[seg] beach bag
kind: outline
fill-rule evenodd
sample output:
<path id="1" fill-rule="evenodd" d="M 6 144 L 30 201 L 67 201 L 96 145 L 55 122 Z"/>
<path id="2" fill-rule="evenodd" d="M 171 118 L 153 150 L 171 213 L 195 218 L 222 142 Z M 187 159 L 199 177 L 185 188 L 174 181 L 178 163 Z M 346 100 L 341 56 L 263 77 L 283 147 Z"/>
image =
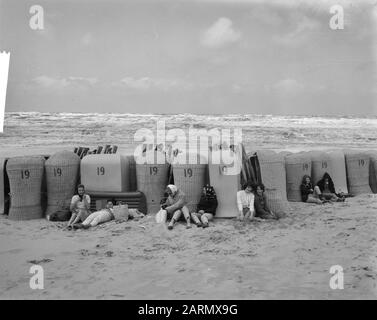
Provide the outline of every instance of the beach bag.
<path id="1" fill-rule="evenodd" d="M 128 205 L 126 204 L 121 204 L 123 205 L 118 205 L 113 207 L 113 212 L 114 220 L 119 221 L 127 221 L 129 217 L 129 212 Z"/>
<path id="2" fill-rule="evenodd" d="M 155 217 L 157 223 L 165 223 L 167 220 L 167 211 L 163 209 L 162 209 L 158 211 Z"/>

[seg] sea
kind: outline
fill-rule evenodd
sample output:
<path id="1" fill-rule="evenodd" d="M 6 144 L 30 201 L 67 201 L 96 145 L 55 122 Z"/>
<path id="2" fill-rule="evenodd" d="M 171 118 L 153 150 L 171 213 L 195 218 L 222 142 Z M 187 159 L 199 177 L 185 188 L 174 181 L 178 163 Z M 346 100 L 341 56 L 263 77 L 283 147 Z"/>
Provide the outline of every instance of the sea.
<path id="1" fill-rule="evenodd" d="M 164 124 L 166 133 L 173 129 L 181 129 L 189 136 L 190 130 L 197 129 L 207 130 L 218 129 L 220 133 L 227 129 L 231 137 L 237 131 L 242 133 L 242 141 L 247 151 L 262 149 L 283 150 L 294 152 L 298 151 L 340 149 L 363 149 L 368 150 L 377 149 L 377 117 L 356 118 L 349 116 L 290 116 L 243 114 L 201 115 L 187 113 L 183 114 L 148 114 L 122 113 L 56 113 L 34 112 L 5 112 L 4 129 L 0 136 L 0 156 L 4 157 L 8 156 L 35 153 L 44 153 L 49 154 L 56 150 L 71 150 L 80 146 L 94 148 L 100 145 L 117 145 L 119 151 L 131 153 L 140 142 L 135 137 L 145 131 L 157 135 L 157 123 Z"/>

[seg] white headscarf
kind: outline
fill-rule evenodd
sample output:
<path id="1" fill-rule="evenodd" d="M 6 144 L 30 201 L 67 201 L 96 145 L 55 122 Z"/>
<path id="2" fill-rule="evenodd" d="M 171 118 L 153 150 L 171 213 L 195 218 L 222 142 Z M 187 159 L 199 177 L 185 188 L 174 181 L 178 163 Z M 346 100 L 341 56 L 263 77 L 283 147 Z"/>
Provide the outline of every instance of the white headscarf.
<path id="1" fill-rule="evenodd" d="M 177 186 L 170 184 L 166 187 L 169 188 L 171 191 L 173 196 L 177 193 L 178 189 Z"/>

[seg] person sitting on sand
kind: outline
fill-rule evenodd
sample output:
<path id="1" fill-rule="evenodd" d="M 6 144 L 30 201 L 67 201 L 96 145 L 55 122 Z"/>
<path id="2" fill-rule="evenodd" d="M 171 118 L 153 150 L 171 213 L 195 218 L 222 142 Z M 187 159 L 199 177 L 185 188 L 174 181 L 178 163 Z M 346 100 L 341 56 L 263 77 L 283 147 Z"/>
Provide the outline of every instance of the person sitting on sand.
<path id="1" fill-rule="evenodd" d="M 261 183 L 254 185 L 254 193 L 255 197 L 254 200 L 255 216 L 264 219 L 278 219 L 277 215 L 274 214 L 268 207 L 265 197 L 264 193 L 265 189 L 264 185 Z"/>
<path id="2" fill-rule="evenodd" d="M 77 194 L 73 196 L 71 202 L 70 206 L 70 210 L 72 214 L 67 226 L 68 228 L 77 223 L 80 221 L 84 221 L 90 214 L 90 206 L 91 200 L 89 195 L 85 193 L 85 189 L 84 185 L 80 184 L 77 188 Z"/>
<path id="3" fill-rule="evenodd" d="M 315 188 L 317 193 L 318 193 L 321 200 L 325 200 L 334 202 L 338 201 L 342 201 L 346 200 L 342 197 L 338 197 L 336 194 L 334 184 L 330 176 L 327 172 L 325 172 L 322 179 L 318 182 Z"/>
<path id="4" fill-rule="evenodd" d="M 166 192 L 168 195 L 168 199 L 167 197 L 166 202 L 161 204 L 161 208 L 167 212 L 167 219 L 171 219 L 168 225 L 169 230 L 173 229 L 174 224 L 180 219 L 183 213 L 185 219 L 187 224 L 186 228 L 191 228 L 190 213 L 186 205 L 185 195 L 183 191 L 179 190 L 177 186 L 171 184 L 167 186 L 165 193 Z"/>
<path id="5" fill-rule="evenodd" d="M 249 181 L 244 185 L 243 190 L 237 192 L 237 204 L 239 212 L 239 220 L 244 220 L 244 218 L 252 220 L 254 216 L 255 211 L 254 210 L 254 195 L 252 191 L 253 187 L 252 186 L 252 182 Z"/>
<path id="6" fill-rule="evenodd" d="M 98 225 L 99 224 L 104 223 L 110 221 L 114 219 L 113 210 L 113 201 L 109 200 L 107 202 L 106 208 L 103 209 L 92 213 L 81 223 L 75 224 L 73 226 L 74 229 L 80 229 L 78 228 L 88 229 L 89 227 L 93 227 Z"/>
<path id="7" fill-rule="evenodd" d="M 215 191 L 213 187 L 207 184 L 207 185 L 203 187 L 203 191 L 199 202 L 197 206 L 197 212 L 191 213 L 191 217 L 198 227 L 202 227 L 205 228 L 209 226 L 209 221 L 212 220 L 215 215 L 218 204 L 217 197 Z"/>
<path id="8" fill-rule="evenodd" d="M 320 191 L 318 187 L 314 188 L 311 181 L 311 177 L 308 175 L 304 175 L 302 181 L 300 188 L 302 201 L 308 203 L 324 204 L 323 203 L 323 202 L 320 198 L 321 193 L 319 192 L 318 194 L 318 191 Z"/>

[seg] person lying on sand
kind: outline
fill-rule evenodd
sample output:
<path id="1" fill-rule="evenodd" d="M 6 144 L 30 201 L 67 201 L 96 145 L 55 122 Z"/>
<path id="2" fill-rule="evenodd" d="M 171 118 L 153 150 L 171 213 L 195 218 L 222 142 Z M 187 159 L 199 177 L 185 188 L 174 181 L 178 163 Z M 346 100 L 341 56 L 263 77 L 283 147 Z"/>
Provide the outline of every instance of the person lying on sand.
<path id="1" fill-rule="evenodd" d="M 77 223 L 80 221 L 84 221 L 90 214 L 90 206 L 91 200 L 89 195 L 85 193 L 85 189 L 84 185 L 80 184 L 77 188 L 77 194 L 73 196 L 71 202 L 70 206 L 70 210 L 72 214 L 67 226 L 68 228 L 72 227 L 72 225 Z"/>
<path id="2" fill-rule="evenodd" d="M 300 188 L 302 201 L 305 202 L 310 203 L 323 204 L 323 202 L 320 198 L 321 193 L 318 187 L 314 188 L 311 181 L 311 177 L 308 175 L 304 175 L 302 181 Z"/>
<path id="3" fill-rule="evenodd" d="M 92 213 L 86 218 L 84 222 L 72 225 L 74 229 L 87 229 L 112 220 L 115 218 L 114 213 L 114 200 L 108 200 L 105 208 L 101 210 Z M 128 216 L 123 218 L 126 220 L 131 219 L 137 220 L 144 217 L 145 215 L 137 209 L 128 209 Z M 117 202 L 117 206 L 122 204 L 122 202 Z"/>
<path id="4" fill-rule="evenodd" d="M 261 183 L 254 185 L 254 193 L 255 197 L 254 199 L 255 217 L 258 217 L 264 219 L 278 219 L 278 216 L 269 209 L 266 201 L 264 193 L 265 189 L 264 185 Z"/>
<path id="5" fill-rule="evenodd" d="M 207 185 L 203 187 L 203 191 L 199 202 L 197 206 L 197 212 L 191 213 L 191 217 L 198 227 L 202 227 L 205 228 L 209 226 L 209 221 L 212 220 L 215 215 L 218 204 L 217 197 L 215 191 L 213 187 L 207 184 Z"/>
<path id="6" fill-rule="evenodd" d="M 322 179 L 318 182 L 315 188 L 315 192 L 317 192 L 318 193 L 321 200 L 327 200 L 332 202 L 341 201 L 345 201 L 344 197 L 338 197 L 336 194 L 334 184 L 330 176 L 327 172 L 325 172 Z"/>
<path id="7" fill-rule="evenodd" d="M 244 218 L 252 220 L 254 216 L 255 213 L 254 208 L 254 195 L 252 191 L 253 189 L 252 182 L 250 181 L 243 186 L 243 190 L 237 192 L 237 204 L 239 212 L 239 219 L 240 221 L 244 220 Z"/>
<path id="8" fill-rule="evenodd" d="M 186 205 L 185 194 L 176 186 L 171 184 L 167 186 L 166 191 L 165 191 L 168 195 L 166 202 L 161 204 L 161 208 L 167 212 L 167 218 L 171 219 L 168 225 L 169 230 L 173 229 L 175 222 L 179 220 L 183 214 L 185 220 L 187 224 L 186 228 L 191 228 L 190 213 Z"/>
<path id="9" fill-rule="evenodd" d="M 90 227 L 98 226 L 96 225 L 110 221 L 114 219 L 113 208 L 113 203 L 110 199 L 107 203 L 106 208 L 103 209 L 92 213 L 81 223 L 75 224 L 73 226 L 74 229 L 78 229 L 82 228 L 87 229 Z"/>

